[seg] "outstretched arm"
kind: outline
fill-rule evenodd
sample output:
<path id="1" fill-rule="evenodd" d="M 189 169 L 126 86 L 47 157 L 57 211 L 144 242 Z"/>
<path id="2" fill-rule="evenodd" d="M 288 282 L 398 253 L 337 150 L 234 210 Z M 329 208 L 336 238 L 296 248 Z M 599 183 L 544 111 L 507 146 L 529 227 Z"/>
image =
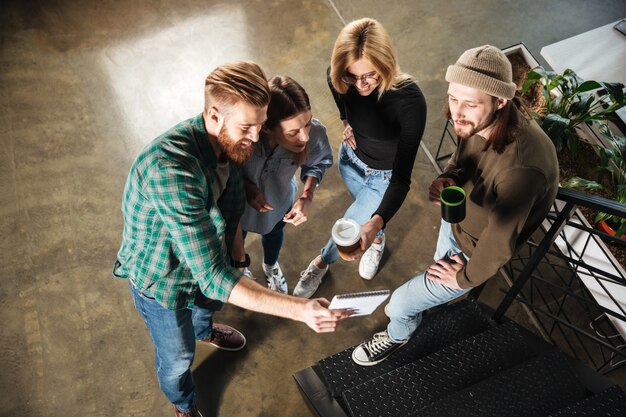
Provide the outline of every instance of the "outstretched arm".
<path id="1" fill-rule="evenodd" d="M 231 292 L 228 301 L 230 303 L 246 309 L 302 322 L 318 333 L 334 331 L 338 322 L 352 314 L 347 310 L 331 310 L 327 308 L 329 304 L 327 300 L 323 298 L 309 300 L 282 294 L 270 290 L 249 279 L 240 279 Z"/>

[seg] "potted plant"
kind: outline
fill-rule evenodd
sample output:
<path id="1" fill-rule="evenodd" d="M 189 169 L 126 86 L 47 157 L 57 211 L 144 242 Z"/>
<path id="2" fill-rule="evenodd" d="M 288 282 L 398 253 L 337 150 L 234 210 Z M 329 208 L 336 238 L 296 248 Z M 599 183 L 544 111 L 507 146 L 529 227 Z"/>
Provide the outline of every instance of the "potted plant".
<path id="1" fill-rule="evenodd" d="M 585 81 L 576 75 L 573 70 L 567 69 L 561 74 L 547 70 L 540 66 L 529 71 L 527 79 L 522 88 L 522 93 L 527 92 L 532 86 L 541 85 L 544 102 L 544 114 L 533 112 L 537 121 L 553 142 L 560 153 L 565 145 L 574 154 L 577 150 L 580 138 L 576 131 L 577 127 L 583 124 L 590 125 L 594 123 L 612 119 L 616 110 L 626 106 L 626 97 L 624 93 L 624 85 L 620 83 L 612 83 L 589 80 Z M 600 93 L 596 96 L 596 91 Z"/>
<path id="2" fill-rule="evenodd" d="M 607 124 L 602 124 L 599 130 L 610 144 L 610 147 L 606 147 L 595 145 L 600 157 L 600 163 L 596 168 L 598 175 L 597 180 L 585 179 L 577 176 L 570 179 L 563 184 L 564 187 L 569 188 L 592 190 L 601 190 L 607 193 L 610 198 L 621 203 L 626 204 L 626 137 L 614 135 Z M 600 229 L 609 234 L 619 236 L 626 240 L 626 218 L 619 218 L 610 214 L 600 212 L 594 219 Z"/>
<path id="3" fill-rule="evenodd" d="M 623 84 L 581 79 L 571 68 L 559 74 L 539 66 L 529 71 L 522 92 L 540 84 L 544 102 L 542 112 L 533 112 L 534 117 L 553 142 L 558 153 L 561 170 L 561 180 L 566 187 L 597 191 L 602 190 L 605 197 L 625 203 L 623 185 L 623 166 L 618 162 L 624 156 L 620 148 L 620 139 L 611 132 L 606 122 L 616 117 L 615 112 L 626 105 L 626 98 Z M 597 185 L 581 180 L 592 178 L 593 174 L 586 174 L 580 171 L 586 168 L 589 163 L 581 162 L 592 158 L 599 158 L 599 162 L 592 162 L 591 166 L 598 165 L 596 172 L 611 175 L 611 180 L 603 184 L 597 181 Z M 601 222 L 603 226 L 616 220 L 607 213 L 596 214 L 585 211 L 589 222 Z M 607 143 L 603 143 L 586 128 L 595 125 L 600 125 Z M 626 258 L 623 248 L 611 244 L 609 250 L 621 260 Z M 620 237 L 623 231 L 621 218 L 617 227 Z M 589 152 L 580 153 L 581 142 Z M 584 218 L 580 210 L 577 215 Z"/>
<path id="4" fill-rule="evenodd" d="M 542 86 L 538 83 L 530 86 L 523 92 L 523 87 L 527 80 L 528 74 L 532 69 L 539 67 L 539 63 L 528 48 L 522 42 L 502 49 L 502 50 L 507 57 L 511 64 L 512 70 L 512 79 L 516 86 L 516 95 L 522 98 L 526 106 L 530 111 L 539 115 L 545 115 L 545 101 L 541 89 Z"/>

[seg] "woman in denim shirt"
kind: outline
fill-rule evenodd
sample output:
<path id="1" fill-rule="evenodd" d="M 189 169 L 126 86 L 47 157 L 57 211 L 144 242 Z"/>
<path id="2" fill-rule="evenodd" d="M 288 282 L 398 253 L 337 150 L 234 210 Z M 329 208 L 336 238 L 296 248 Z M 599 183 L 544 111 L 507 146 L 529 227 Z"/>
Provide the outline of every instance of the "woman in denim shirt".
<path id="1" fill-rule="evenodd" d="M 267 120 L 262 128 L 259 141 L 256 145 L 253 155 L 243 167 L 247 200 L 248 202 L 241 223 L 244 238 L 249 231 L 260 234 L 264 252 L 263 269 L 269 288 L 287 294 L 288 287 L 278 261 L 283 241 L 285 222 L 297 226 L 307 221 L 310 205 L 313 199 L 315 189 L 321 180 L 326 169 L 333 164 L 332 152 L 324 126 L 312 116 L 309 99 L 304 89 L 295 80 L 285 76 L 276 76 L 269 80 L 271 97 L 267 113 Z M 295 200 L 297 187 L 295 175 L 300 166 L 300 178 L 304 184 L 302 195 Z M 247 269 L 244 273 L 251 276 Z"/>

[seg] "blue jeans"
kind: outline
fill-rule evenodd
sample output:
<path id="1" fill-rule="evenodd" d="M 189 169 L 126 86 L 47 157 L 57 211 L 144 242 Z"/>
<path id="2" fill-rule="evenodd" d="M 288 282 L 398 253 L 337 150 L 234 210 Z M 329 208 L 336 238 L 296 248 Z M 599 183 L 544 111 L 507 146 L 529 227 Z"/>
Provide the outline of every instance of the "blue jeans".
<path id="1" fill-rule="evenodd" d="M 286 223 L 281 219 L 268 234 L 261 235 L 261 243 L 263 248 L 264 258 L 264 263 L 268 265 L 274 265 L 278 260 L 284 239 L 284 228 Z M 244 242 L 248 232 L 242 229 L 242 231 Z M 287 214 L 291 209 L 289 207 Z"/>
<path id="2" fill-rule="evenodd" d="M 456 290 L 430 280 L 426 276 L 426 272 L 422 272 L 395 290 L 386 309 L 390 319 L 387 329 L 389 335 L 395 342 L 407 340 L 414 332 L 421 322 L 423 311 L 435 306 L 446 303 L 468 292 L 471 288 Z M 434 260 L 447 259 L 456 254 L 461 254 L 466 262 L 470 259 L 464 254 L 455 240 L 449 223 L 442 221 L 440 228 Z"/>
<path id="3" fill-rule="evenodd" d="M 371 168 L 360 160 L 349 146 L 342 142 L 339 152 L 338 165 L 340 174 L 353 199 L 353 202 L 344 214 L 344 218 L 349 218 L 354 220 L 359 224 L 363 224 L 368 221 L 379 206 L 384 194 L 388 187 L 391 179 L 392 170 L 378 170 Z M 340 257 L 334 241 L 330 238 L 326 245 L 321 251 L 322 261 L 327 264 L 333 263 Z M 381 238 L 385 231 L 381 230 L 377 236 Z"/>
<path id="4" fill-rule="evenodd" d="M 155 347 L 155 363 L 157 376 L 161 389 L 169 401 L 181 411 L 189 411 L 195 404 L 194 384 L 191 371 L 191 367 L 195 353 L 195 340 L 201 340 L 209 337 L 212 331 L 212 318 L 214 311 L 221 309 L 222 303 L 208 300 L 202 296 L 197 296 L 193 309 L 170 310 L 162 306 L 148 293 L 141 293 L 131 282 L 130 287 L 135 306 L 147 327 Z"/>

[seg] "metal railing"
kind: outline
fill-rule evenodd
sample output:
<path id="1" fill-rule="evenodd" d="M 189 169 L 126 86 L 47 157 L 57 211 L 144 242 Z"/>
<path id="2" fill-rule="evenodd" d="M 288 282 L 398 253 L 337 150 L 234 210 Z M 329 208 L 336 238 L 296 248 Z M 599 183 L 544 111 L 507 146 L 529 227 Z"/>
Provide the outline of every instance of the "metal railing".
<path id="1" fill-rule="evenodd" d="M 511 284 L 494 315 L 494 320 L 500 320 L 514 301 L 521 303 L 532 316 L 532 320 L 542 335 L 562 350 L 581 360 L 601 373 L 607 373 L 626 363 L 626 278 L 623 268 L 607 248 L 606 243 L 626 244 L 624 240 L 600 231 L 591 226 L 578 209 L 587 208 L 626 217 L 626 205 L 610 200 L 567 189 L 560 189 L 554 205 L 543 226 L 516 256 L 501 271 Z"/>

